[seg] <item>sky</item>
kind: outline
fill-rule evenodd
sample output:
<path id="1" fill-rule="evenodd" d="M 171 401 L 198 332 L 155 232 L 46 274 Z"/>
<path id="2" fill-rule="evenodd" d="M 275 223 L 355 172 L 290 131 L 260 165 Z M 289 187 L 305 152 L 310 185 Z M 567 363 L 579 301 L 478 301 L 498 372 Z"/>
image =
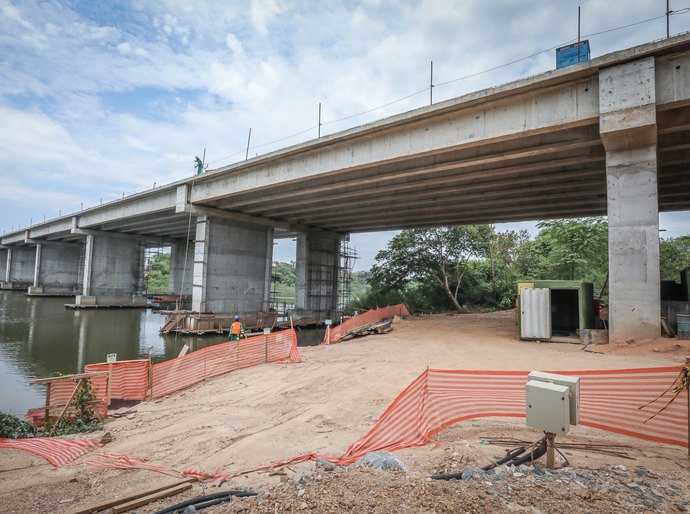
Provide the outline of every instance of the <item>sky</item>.
<path id="1" fill-rule="evenodd" d="M 434 102 L 548 71 L 555 67 L 555 48 L 577 40 L 577 7 L 581 6 L 581 31 L 590 41 L 592 57 L 666 37 L 665 0 L 398 0 L 322 1 L 296 0 L 160 0 L 102 1 L 0 0 L 0 233 L 193 175 L 195 155 L 205 154 L 210 169 L 244 160 L 248 134 L 251 128 L 250 156 L 258 155 L 317 138 L 318 104 L 322 103 L 322 134 L 329 134 L 429 104 L 430 64 L 433 60 Z M 354 269 L 367 269 L 394 232 L 352 235 L 352 244 L 361 256 Z M 690 212 L 661 215 L 660 224 L 667 238 L 690 232 Z M 690 31 L 689 0 L 671 0 L 670 33 Z M 288 240 L 276 246 L 275 259 L 294 260 L 294 245 Z M 526 228 L 535 235 L 534 224 L 514 224 L 498 228 Z"/>

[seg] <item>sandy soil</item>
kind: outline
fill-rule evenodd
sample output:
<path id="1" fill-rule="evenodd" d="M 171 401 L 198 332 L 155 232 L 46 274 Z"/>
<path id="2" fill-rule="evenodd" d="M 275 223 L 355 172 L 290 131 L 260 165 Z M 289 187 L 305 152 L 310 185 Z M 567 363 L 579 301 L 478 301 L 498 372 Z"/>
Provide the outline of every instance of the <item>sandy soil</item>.
<path id="1" fill-rule="evenodd" d="M 222 467 L 231 472 L 247 470 L 312 451 L 337 456 L 366 431 L 401 390 L 425 368 L 523 370 L 536 369 L 603 369 L 681 364 L 690 352 L 690 342 L 672 339 L 586 347 L 572 344 L 523 342 L 516 339 L 513 312 L 483 314 L 418 316 L 399 321 L 391 333 L 352 340 L 331 346 L 301 348 L 302 364 L 270 364 L 233 372 L 158 401 L 142 403 L 128 409 L 129 415 L 106 421 L 106 430 L 114 437 L 106 451 L 147 458 L 150 462 L 182 470 L 192 468 L 210 471 Z M 157 473 L 138 471 L 92 473 L 82 469 L 55 469 L 37 457 L 17 451 L 0 450 L 0 512 L 68 512 L 90 502 L 116 497 L 173 480 Z M 494 445 L 479 445 L 480 439 L 502 437 L 536 440 L 541 435 L 515 421 L 483 420 L 459 424 L 439 435 L 431 445 L 399 451 L 397 455 L 418 473 L 426 474 L 456 466 L 485 465 L 504 450 Z M 627 444 L 626 458 L 573 450 L 568 457 L 574 468 L 592 468 L 620 464 L 671 473 L 685 473 L 689 463 L 684 449 L 649 443 L 577 426 L 565 440 Z M 250 473 L 223 487 L 262 489 L 281 486 L 280 477 L 261 473 Z M 149 513 L 184 498 L 219 490 L 214 486 L 196 483 L 191 491 L 177 497 L 138 510 Z M 312 462 L 286 471 L 290 474 L 315 467 Z M 427 510 L 415 505 L 405 513 Z M 371 487 L 369 475 L 364 475 L 364 487 Z"/>

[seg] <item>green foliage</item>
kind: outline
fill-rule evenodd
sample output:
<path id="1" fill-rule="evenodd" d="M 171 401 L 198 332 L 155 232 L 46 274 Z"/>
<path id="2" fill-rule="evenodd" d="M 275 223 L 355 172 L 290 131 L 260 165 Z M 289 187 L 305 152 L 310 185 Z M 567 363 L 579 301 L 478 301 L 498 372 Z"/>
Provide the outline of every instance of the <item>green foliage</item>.
<path id="1" fill-rule="evenodd" d="M 99 420 L 94 418 L 94 410 L 93 403 L 96 399 L 90 380 L 86 379 L 82 383 L 72 399 L 71 404 L 75 412 L 60 420 L 50 421 L 39 429 L 39 434 L 43 436 L 53 436 L 95 431 L 103 428 L 102 424 Z"/>
<path id="2" fill-rule="evenodd" d="M 103 429 L 103 424 L 97 419 L 86 420 L 78 417 L 64 420 L 58 424 L 52 421 L 38 428 L 36 433 L 37 437 L 52 437 L 80 433 L 85 433 L 97 431 Z"/>
<path id="3" fill-rule="evenodd" d="M 441 289 L 456 310 L 462 310 L 459 299 L 463 276 L 466 271 L 471 258 L 483 257 L 487 251 L 487 247 L 493 227 L 486 225 L 470 225 L 441 228 L 404 230 L 389 241 L 386 249 L 380 251 L 375 258 L 377 262 L 372 268 L 370 284 L 376 293 L 393 290 L 401 293 L 409 284 L 433 282 Z"/>
<path id="4" fill-rule="evenodd" d="M 662 280 L 668 280 L 680 282 L 680 275 L 681 271 L 690 266 L 690 236 L 683 236 L 675 238 L 660 239 L 660 272 Z"/>
<path id="5" fill-rule="evenodd" d="M 166 293 L 169 291 L 170 277 L 170 253 L 159 253 L 152 258 L 147 264 L 145 268 L 144 275 L 145 290 L 149 293 Z"/>
<path id="6" fill-rule="evenodd" d="M 22 439 L 34 437 L 36 430 L 34 426 L 8 413 L 0 412 L 0 438 L 18 439 Z"/>
<path id="7" fill-rule="evenodd" d="M 608 270 L 608 224 L 603 218 L 583 218 L 568 220 L 551 220 L 538 223 L 537 227 L 542 229 L 534 241 L 528 241 L 523 244 L 517 262 L 517 270 L 524 278 L 539 279 L 582 280 L 592 281 L 596 289 L 602 287 Z"/>

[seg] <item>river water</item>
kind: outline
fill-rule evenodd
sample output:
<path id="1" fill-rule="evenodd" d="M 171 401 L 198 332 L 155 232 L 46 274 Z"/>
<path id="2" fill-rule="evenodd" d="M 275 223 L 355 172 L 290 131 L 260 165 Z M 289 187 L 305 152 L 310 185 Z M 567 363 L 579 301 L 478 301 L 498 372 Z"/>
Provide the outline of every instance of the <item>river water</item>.
<path id="1" fill-rule="evenodd" d="M 45 387 L 29 385 L 31 379 L 82 372 L 85 364 L 105 362 L 107 353 L 116 353 L 118 360 L 148 358 L 150 352 L 154 363 L 176 357 L 185 343 L 193 351 L 203 347 L 227 341 L 227 335 L 184 336 L 160 335 L 159 331 L 166 317 L 148 309 L 114 309 L 74 310 L 64 307 L 72 298 L 30 298 L 18 291 L 0 291 L 0 410 L 22 417 L 28 408 L 44 405 Z"/>

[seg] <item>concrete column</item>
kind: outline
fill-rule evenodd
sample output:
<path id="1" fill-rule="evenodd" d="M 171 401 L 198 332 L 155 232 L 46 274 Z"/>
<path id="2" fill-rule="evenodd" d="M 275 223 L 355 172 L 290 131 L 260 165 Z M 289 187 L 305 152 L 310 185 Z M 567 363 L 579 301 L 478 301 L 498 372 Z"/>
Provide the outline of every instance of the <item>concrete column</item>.
<path id="1" fill-rule="evenodd" d="M 81 243 L 62 243 L 46 242 L 36 245 L 36 259 L 34 271 L 34 285 L 29 290 L 29 294 L 76 294 L 79 288 L 79 264 L 81 249 Z"/>
<path id="2" fill-rule="evenodd" d="M 235 314 L 241 315 L 258 312 L 263 309 L 267 268 L 266 264 L 268 241 L 271 237 L 271 229 L 209 216 L 198 216 L 197 221 L 194 256 L 192 306 L 193 311 Z"/>
<path id="3" fill-rule="evenodd" d="M 195 245 L 193 241 L 175 241 L 171 246 L 170 269 L 170 283 L 169 290 L 171 294 L 180 295 L 192 295 L 192 282 L 194 263 L 194 251 Z"/>
<path id="4" fill-rule="evenodd" d="M 26 287 L 33 282 L 34 278 L 36 247 L 13 247 L 7 249 L 7 253 L 5 275 L 5 287 L 10 288 L 14 286 L 26 284 Z"/>
<path id="5" fill-rule="evenodd" d="M 340 239 L 336 237 L 331 237 L 311 233 L 298 235 L 296 249 L 296 310 L 301 312 L 301 317 L 322 320 L 333 316 L 334 312 L 337 308 L 339 259 L 340 249 Z"/>
<path id="6" fill-rule="evenodd" d="M 650 57 L 599 71 L 600 110 L 600 132 L 606 151 L 607 192 L 608 191 L 610 336 L 611 341 L 652 339 L 660 336 L 660 286 L 658 221 L 655 68 L 654 58 Z"/>
<path id="7" fill-rule="evenodd" d="M 0 248 L 0 283 L 4 283 L 8 279 L 9 273 L 9 256 L 10 248 Z"/>
<path id="8" fill-rule="evenodd" d="M 41 266 L 41 256 L 42 244 L 36 244 L 36 253 L 34 271 L 34 277 L 33 286 L 35 289 L 39 284 L 39 277 Z"/>
<path id="9" fill-rule="evenodd" d="M 138 239 L 101 235 L 87 235 L 84 272 L 83 294 L 75 299 L 78 305 L 100 304 L 105 305 L 120 305 L 145 304 L 145 297 L 141 296 L 141 282 L 143 253 L 142 244 Z"/>

